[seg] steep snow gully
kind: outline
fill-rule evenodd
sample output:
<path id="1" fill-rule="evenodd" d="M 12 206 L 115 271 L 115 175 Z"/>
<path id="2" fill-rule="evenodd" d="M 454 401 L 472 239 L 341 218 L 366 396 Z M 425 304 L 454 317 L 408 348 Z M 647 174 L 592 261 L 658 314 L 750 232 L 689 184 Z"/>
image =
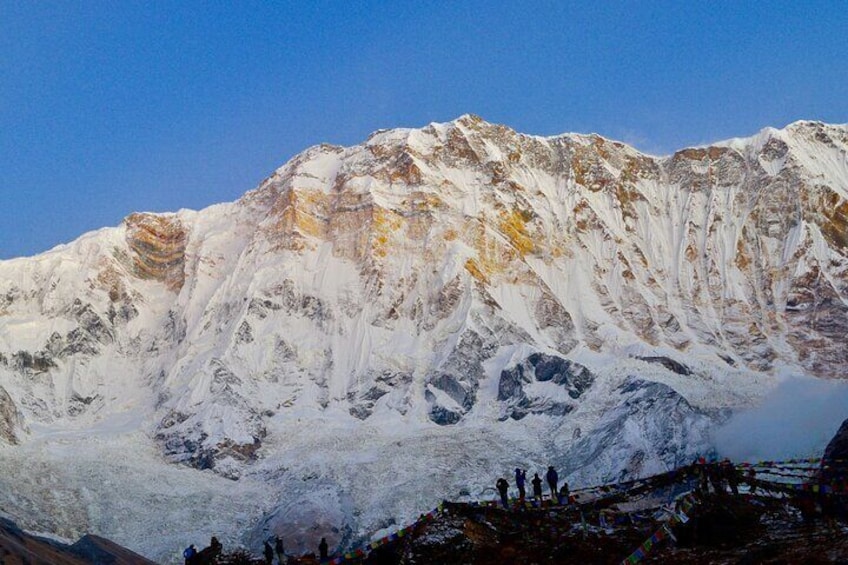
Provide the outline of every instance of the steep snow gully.
<path id="1" fill-rule="evenodd" d="M 343 547 L 433 507 L 438 500 L 478 493 L 516 466 L 541 469 L 553 463 L 574 487 L 665 472 L 713 449 L 712 431 L 735 410 L 754 405 L 786 378 L 840 379 L 848 366 L 848 126 L 805 122 L 659 158 L 596 135 L 528 136 L 468 114 L 448 123 L 376 132 L 357 147 L 316 146 L 301 153 L 236 202 L 169 214 L 133 213 L 118 227 L 101 229 L 35 257 L 0 262 L 0 510 L 23 527 L 74 539 L 87 532 L 105 536 L 159 562 L 179 561 L 179 547 L 217 535 L 228 545 L 248 544 L 255 550 L 265 536 L 280 533 L 294 551 L 323 537 Z"/>

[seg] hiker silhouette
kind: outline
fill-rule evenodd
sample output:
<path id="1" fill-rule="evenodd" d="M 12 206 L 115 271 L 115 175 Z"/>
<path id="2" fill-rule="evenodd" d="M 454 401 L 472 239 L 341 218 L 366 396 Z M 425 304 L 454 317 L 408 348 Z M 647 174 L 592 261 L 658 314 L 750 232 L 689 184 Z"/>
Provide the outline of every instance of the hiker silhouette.
<path id="1" fill-rule="evenodd" d="M 498 491 L 500 495 L 501 501 L 504 508 L 508 508 L 508 490 L 509 486 L 507 481 L 502 477 L 497 480 L 496 485 Z"/>
<path id="2" fill-rule="evenodd" d="M 522 503 L 524 501 L 526 494 L 525 490 L 526 476 L 526 470 L 522 470 L 516 467 L 515 472 L 515 477 L 516 485 L 518 489 L 519 493 L 519 499 Z"/>
<path id="3" fill-rule="evenodd" d="M 326 538 L 322 537 L 319 546 L 319 555 L 321 561 L 326 561 L 328 558 L 328 546 Z"/>
<path id="4" fill-rule="evenodd" d="M 534 498 L 537 498 L 540 502 L 542 499 L 542 481 L 538 474 L 539 473 L 534 473 L 534 477 L 531 482 L 533 486 Z"/>
<path id="5" fill-rule="evenodd" d="M 273 562 L 274 552 L 273 548 L 267 539 L 264 543 L 264 557 L 266 565 L 272 565 Z"/>
<path id="6" fill-rule="evenodd" d="M 278 559 L 279 564 L 282 565 L 284 564 L 284 547 L 282 538 L 276 535 L 275 540 L 275 549 Z"/>
<path id="7" fill-rule="evenodd" d="M 552 502 L 557 500 L 557 490 L 558 476 L 556 471 L 553 466 L 549 466 L 546 475 L 546 479 L 551 491 L 551 500 Z"/>
<path id="8" fill-rule="evenodd" d="M 569 486 L 567 482 L 564 482 L 562 486 L 559 491 L 558 500 L 559 504 L 562 505 L 568 504 L 570 496 Z"/>
<path id="9" fill-rule="evenodd" d="M 191 564 L 192 565 L 210 565 L 217 562 L 218 558 L 222 551 L 222 545 L 215 536 L 211 536 L 210 545 L 199 552 L 195 555 Z"/>
<path id="10" fill-rule="evenodd" d="M 194 544 L 192 544 L 184 550 L 183 554 L 185 561 L 185 565 L 193 565 L 195 562 L 197 551 Z"/>

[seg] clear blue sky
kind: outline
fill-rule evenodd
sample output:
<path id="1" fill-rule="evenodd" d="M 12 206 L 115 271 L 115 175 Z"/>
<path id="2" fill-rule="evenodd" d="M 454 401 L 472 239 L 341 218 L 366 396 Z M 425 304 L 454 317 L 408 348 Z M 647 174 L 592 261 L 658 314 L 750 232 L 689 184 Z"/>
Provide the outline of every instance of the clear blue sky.
<path id="1" fill-rule="evenodd" d="M 39 253 L 92 229 L 117 225 L 132 211 L 172 211 L 234 200 L 298 152 L 315 143 L 357 144 L 375 129 L 447 121 L 468 112 L 527 133 L 597 132 L 654 153 L 666 153 L 683 146 L 751 134 L 768 125 L 781 127 L 799 118 L 848 123 L 848 3 L 839 2 L 614 2 L 503 2 L 191 2 L 185 1 L 41 2 L 0 0 L 0 259 Z"/>

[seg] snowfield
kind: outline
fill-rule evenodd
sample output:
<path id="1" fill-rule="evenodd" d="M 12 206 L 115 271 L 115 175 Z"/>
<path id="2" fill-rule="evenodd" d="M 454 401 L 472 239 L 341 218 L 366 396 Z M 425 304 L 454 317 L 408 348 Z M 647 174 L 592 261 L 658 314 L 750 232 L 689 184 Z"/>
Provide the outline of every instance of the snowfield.
<path id="1" fill-rule="evenodd" d="M 457 500 L 466 492 L 474 499 L 491 497 L 496 477 L 510 477 L 515 466 L 542 473 L 550 463 L 557 465 L 561 475 L 573 488 L 617 480 L 634 448 L 651 449 L 638 434 L 617 445 L 607 445 L 603 457 L 588 466 L 565 455 L 575 443 L 575 430 L 592 430 L 608 411 L 616 406 L 615 387 L 630 375 L 651 372 L 644 362 L 634 361 L 609 368 L 609 377 L 596 383 L 591 395 L 566 421 L 552 421 L 548 416 L 530 416 L 519 422 L 508 420 L 493 426 L 485 415 L 451 428 L 423 421 L 416 425 L 391 414 L 363 423 L 343 412 L 334 415 L 305 409 L 278 420 L 256 462 L 235 482 L 212 471 L 165 463 L 143 426 L 144 413 L 117 415 L 88 428 L 69 430 L 45 426 L 33 427 L 31 438 L 21 446 L 0 446 L 0 506 L 3 514 L 33 532 L 50 533 L 70 542 L 92 531 L 161 563 L 180 563 L 182 548 L 190 543 L 205 544 L 215 534 L 228 549 L 243 545 L 258 553 L 264 539 L 281 534 L 292 552 L 312 550 L 322 535 L 339 544 L 361 543 L 384 528 L 398 528 L 435 507 L 442 499 Z M 771 383 L 740 378 L 741 382 L 716 403 L 727 406 L 747 404 L 767 390 Z M 703 428 L 696 444 L 685 447 L 679 458 L 693 458 L 709 445 L 709 431 Z M 660 463 L 644 467 L 645 475 L 668 468 Z M 675 381 L 655 370 L 653 381 Z M 489 399 L 480 401 L 495 410 L 494 390 Z"/>

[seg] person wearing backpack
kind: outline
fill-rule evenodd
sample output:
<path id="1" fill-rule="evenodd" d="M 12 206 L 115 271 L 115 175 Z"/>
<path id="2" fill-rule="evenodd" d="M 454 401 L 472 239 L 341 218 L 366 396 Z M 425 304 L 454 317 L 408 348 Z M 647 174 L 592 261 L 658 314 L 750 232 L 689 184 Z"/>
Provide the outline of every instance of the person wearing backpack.
<path id="1" fill-rule="evenodd" d="M 193 565 L 197 554 L 197 551 L 193 543 L 184 550 L 183 554 L 185 561 L 185 565 Z"/>

